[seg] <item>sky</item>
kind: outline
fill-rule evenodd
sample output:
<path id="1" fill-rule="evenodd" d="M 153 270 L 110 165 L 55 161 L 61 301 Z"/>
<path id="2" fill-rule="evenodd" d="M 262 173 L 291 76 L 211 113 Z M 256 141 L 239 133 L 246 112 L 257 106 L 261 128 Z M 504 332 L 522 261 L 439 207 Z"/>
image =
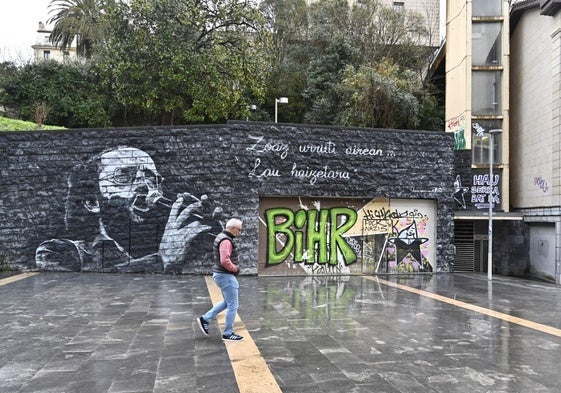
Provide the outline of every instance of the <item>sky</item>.
<path id="1" fill-rule="evenodd" d="M 37 38 L 37 29 L 39 21 L 45 23 L 49 16 L 49 5 L 52 0 L 0 0 L 0 61 L 13 61 L 17 63 L 26 63 L 32 59 L 33 51 L 31 47 L 35 42 Z M 442 10 L 446 0 L 440 0 Z M 441 10 L 441 22 L 444 17 Z"/>
<path id="2" fill-rule="evenodd" d="M 0 0 L 0 61 L 5 61 L 26 62 L 32 59 L 33 51 L 31 47 L 35 42 L 37 38 L 37 28 L 40 21 L 45 23 L 49 16 L 48 9 L 51 0 Z"/>

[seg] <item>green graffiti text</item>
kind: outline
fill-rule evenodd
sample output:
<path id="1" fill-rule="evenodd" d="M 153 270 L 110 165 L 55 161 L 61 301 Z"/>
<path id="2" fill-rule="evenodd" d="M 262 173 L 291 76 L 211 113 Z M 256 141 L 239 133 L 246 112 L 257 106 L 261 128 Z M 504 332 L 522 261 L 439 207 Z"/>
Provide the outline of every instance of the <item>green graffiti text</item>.
<path id="1" fill-rule="evenodd" d="M 358 259 L 353 249 L 342 236 L 357 222 L 357 214 L 355 210 L 343 207 L 315 210 L 299 210 L 295 212 L 288 208 L 280 208 L 267 209 L 265 216 L 267 231 L 267 265 L 275 265 L 287 260 L 292 254 L 294 262 L 303 262 L 309 264 L 317 263 L 334 265 L 338 265 L 338 255 L 340 255 L 346 265 L 354 263 Z"/>

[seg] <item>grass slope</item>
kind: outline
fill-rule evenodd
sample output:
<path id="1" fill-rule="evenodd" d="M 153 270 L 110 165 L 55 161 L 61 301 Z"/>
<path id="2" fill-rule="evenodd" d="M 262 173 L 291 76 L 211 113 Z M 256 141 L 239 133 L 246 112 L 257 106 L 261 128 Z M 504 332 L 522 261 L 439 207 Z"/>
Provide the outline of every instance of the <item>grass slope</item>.
<path id="1" fill-rule="evenodd" d="M 64 127 L 58 126 L 51 126 L 43 125 L 42 127 L 38 127 L 36 123 L 32 122 L 25 121 L 12 119 L 0 116 L 0 132 L 5 131 L 24 131 L 47 130 L 57 130 L 64 129 Z"/>

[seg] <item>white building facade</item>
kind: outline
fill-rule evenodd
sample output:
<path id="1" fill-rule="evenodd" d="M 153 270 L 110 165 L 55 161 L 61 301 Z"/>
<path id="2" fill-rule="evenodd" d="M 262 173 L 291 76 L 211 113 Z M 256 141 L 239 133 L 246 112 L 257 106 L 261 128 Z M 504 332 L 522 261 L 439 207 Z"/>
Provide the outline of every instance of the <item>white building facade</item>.
<path id="1" fill-rule="evenodd" d="M 51 43 L 49 39 L 51 32 L 51 30 L 47 28 L 43 22 L 39 22 L 37 33 L 37 37 L 34 45 L 32 45 L 33 53 L 33 61 L 38 62 L 48 60 L 53 60 L 59 62 L 65 62 L 77 60 L 76 48 L 73 46 L 64 50 Z"/>
<path id="2" fill-rule="evenodd" d="M 511 116 L 511 139 L 510 146 L 512 159 L 511 176 L 511 205 L 513 210 L 521 212 L 529 228 L 529 234 L 530 274 L 561 284 L 561 11 L 561 1 L 517 1 L 511 12 L 511 69 L 510 86 Z"/>

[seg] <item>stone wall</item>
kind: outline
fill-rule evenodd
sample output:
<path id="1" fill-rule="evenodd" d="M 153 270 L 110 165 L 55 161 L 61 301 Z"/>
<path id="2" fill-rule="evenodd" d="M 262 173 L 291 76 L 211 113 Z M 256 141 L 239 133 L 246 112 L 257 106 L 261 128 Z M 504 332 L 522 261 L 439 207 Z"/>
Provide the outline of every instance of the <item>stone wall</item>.
<path id="1" fill-rule="evenodd" d="M 244 235 L 238 240 L 245 274 L 256 274 L 260 198 L 267 196 L 350 198 L 382 198 L 435 200 L 436 209 L 436 252 L 435 271 L 448 271 L 453 259 L 453 134 L 440 132 L 365 129 L 243 122 L 232 122 L 226 125 L 58 131 L 52 132 L 0 132 L 0 185 L 2 192 L 0 207 L 0 246 L 11 263 L 21 269 L 67 270 L 125 272 L 210 273 L 211 265 L 208 253 L 213 236 L 231 215 L 244 219 Z"/>

